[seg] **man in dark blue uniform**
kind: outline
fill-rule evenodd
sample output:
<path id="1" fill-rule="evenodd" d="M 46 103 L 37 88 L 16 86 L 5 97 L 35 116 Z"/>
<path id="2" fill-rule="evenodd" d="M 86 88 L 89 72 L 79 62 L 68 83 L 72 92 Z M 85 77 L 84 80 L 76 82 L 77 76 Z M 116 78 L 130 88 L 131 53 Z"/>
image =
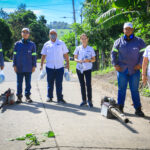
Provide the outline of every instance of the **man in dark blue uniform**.
<path id="1" fill-rule="evenodd" d="M 30 99 L 31 92 L 30 94 L 31 86 L 31 76 L 34 71 L 35 71 L 36 65 L 36 48 L 35 44 L 31 41 L 29 39 L 30 32 L 28 28 L 23 28 L 21 33 L 22 37 L 23 38 L 19 41 L 15 43 L 14 52 L 14 56 L 13 63 L 14 71 L 16 72 L 17 76 L 17 94 L 18 100 L 17 98 L 17 103 L 21 103 L 22 101 L 22 88 L 23 78 L 25 77 L 26 86 L 25 91 L 26 101 L 28 102 L 32 102 L 31 97 Z"/>
<path id="2" fill-rule="evenodd" d="M 139 116 L 144 117 L 144 114 L 141 109 L 141 105 L 139 91 L 138 92 L 140 77 L 140 71 L 142 64 L 143 57 L 143 53 L 145 49 L 145 44 L 143 40 L 138 37 L 134 36 L 133 31 L 134 31 L 133 26 L 130 22 L 124 24 L 123 33 L 124 31 L 124 36 L 115 41 L 112 51 L 111 55 L 112 59 L 112 64 L 114 65 L 116 72 L 117 70 L 118 88 L 118 103 L 120 111 L 124 112 L 123 111 L 124 103 L 125 103 L 126 91 L 128 83 L 129 83 L 131 94 L 135 110 L 135 114 Z"/>
<path id="3" fill-rule="evenodd" d="M 4 68 L 4 61 L 3 54 L 2 45 L 0 41 L 0 69 L 3 70 Z"/>

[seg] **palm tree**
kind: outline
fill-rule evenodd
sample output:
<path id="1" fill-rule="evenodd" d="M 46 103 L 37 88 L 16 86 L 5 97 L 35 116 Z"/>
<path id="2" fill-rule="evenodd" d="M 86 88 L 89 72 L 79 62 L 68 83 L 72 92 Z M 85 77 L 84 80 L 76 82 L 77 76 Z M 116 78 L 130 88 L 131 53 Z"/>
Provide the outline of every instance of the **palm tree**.
<path id="1" fill-rule="evenodd" d="M 102 14 L 96 19 L 96 23 L 102 28 L 109 28 L 114 25 L 119 24 L 121 24 L 127 21 L 129 21 L 129 17 L 134 18 L 141 16 L 144 12 L 145 15 L 149 15 L 149 9 L 150 1 L 148 0 L 103 0 L 103 3 L 106 5 L 111 3 L 113 8 L 112 8 L 106 12 Z M 146 9 L 143 9 L 144 8 Z"/>

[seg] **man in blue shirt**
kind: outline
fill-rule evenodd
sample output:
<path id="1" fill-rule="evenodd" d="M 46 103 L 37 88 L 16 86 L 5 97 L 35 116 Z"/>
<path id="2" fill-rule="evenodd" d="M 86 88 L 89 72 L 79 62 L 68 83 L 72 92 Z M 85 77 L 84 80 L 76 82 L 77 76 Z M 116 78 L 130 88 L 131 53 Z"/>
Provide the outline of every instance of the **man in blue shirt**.
<path id="1" fill-rule="evenodd" d="M 31 86 L 31 76 L 34 71 L 35 71 L 36 65 L 36 48 L 35 44 L 31 41 L 29 39 L 30 32 L 28 28 L 23 28 L 21 33 L 22 37 L 23 38 L 19 41 L 15 43 L 14 52 L 14 56 L 13 63 L 14 71 L 16 72 L 17 76 L 17 94 L 18 100 L 17 98 L 17 103 L 21 103 L 22 101 L 22 88 L 23 78 L 25 77 L 26 86 L 25 91 L 26 101 L 28 102 L 32 102 L 31 97 L 30 99 L 31 92 L 30 94 Z"/>
<path id="2" fill-rule="evenodd" d="M 127 23 L 125 23 L 124 26 L 123 33 L 124 31 L 124 36 L 115 41 L 112 51 L 111 56 L 112 60 L 112 64 L 114 65 L 116 72 L 117 70 L 118 88 L 118 104 L 120 111 L 124 112 L 123 111 L 124 103 L 125 102 L 126 92 L 128 81 L 129 83 L 130 89 L 133 102 L 135 110 L 135 114 L 139 116 L 144 117 L 144 114 L 141 109 L 141 105 L 139 93 L 138 89 L 139 87 L 140 73 L 141 65 L 142 67 L 143 53 L 144 51 L 146 46 L 143 40 L 138 37 L 135 37 L 133 33 L 134 29 L 133 30 L 133 25 L 129 22 Z"/>
<path id="3" fill-rule="evenodd" d="M 2 45 L 0 41 L 0 69 L 3 70 L 4 68 L 4 61 L 3 54 Z"/>

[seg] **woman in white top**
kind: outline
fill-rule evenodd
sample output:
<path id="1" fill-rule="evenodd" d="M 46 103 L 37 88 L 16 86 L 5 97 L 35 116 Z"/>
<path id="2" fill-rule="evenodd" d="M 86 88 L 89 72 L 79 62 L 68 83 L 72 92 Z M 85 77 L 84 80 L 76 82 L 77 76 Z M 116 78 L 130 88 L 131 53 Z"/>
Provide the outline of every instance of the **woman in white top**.
<path id="1" fill-rule="evenodd" d="M 77 63 L 76 69 L 78 77 L 80 84 L 82 97 L 82 101 L 80 105 L 81 106 L 87 105 L 87 101 L 89 107 L 93 107 L 92 100 L 92 94 L 91 77 L 92 67 L 92 63 L 95 62 L 95 53 L 92 47 L 88 46 L 88 38 L 86 34 L 82 34 L 80 37 L 80 42 L 81 40 L 82 45 L 79 46 L 75 49 L 74 54 L 74 58 Z M 87 96 L 86 93 L 86 89 L 87 87 Z M 86 86 L 85 85 L 86 82 Z"/>
<path id="2" fill-rule="evenodd" d="M 143 55 L 144 59 L 143 57 L 142 71 L 142 80 L 144 84 L 148 83 L 150 89 L 150 45 L 148 46 L 147 46 Z"/>

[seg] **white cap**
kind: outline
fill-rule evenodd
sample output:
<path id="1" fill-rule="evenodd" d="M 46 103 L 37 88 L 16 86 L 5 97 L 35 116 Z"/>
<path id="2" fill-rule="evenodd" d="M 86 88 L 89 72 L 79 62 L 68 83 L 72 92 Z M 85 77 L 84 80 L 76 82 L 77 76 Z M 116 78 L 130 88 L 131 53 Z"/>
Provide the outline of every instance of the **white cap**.
<path id="1" fill-rule="evenodd" d="M 57 34 L 57 31 L 55 29 L 51 29 L 49 32 L 49 33 L 54 32 Z"/>
<path id="2" fill-rule="evenodd" d="M 130 22 L 126 22 L 128 23 L 124 23 L 124 27 L 122 28 L 127 28 L 128 27 L 133 28 L 133 24 Z"/>
<path id="3" fill-rule="evenodd" d="M 21 30 L 23 31 L 21 32 L 26 31 L 30 32 L 29 28 L 24 28 Z"/>

